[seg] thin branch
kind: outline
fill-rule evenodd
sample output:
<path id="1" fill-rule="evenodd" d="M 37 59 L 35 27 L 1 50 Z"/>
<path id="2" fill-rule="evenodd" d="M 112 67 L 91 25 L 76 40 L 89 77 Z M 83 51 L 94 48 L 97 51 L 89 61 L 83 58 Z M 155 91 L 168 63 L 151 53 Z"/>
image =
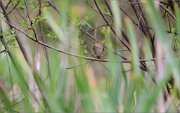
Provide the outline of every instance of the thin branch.
<path id="1" fill-rule="evenodd" d="M 5 7 L 5 9 L 7 9 L 12 1 L 13 0 L 9 0 L 9 1 Z"/>
<path id="2" fill-rule="evenodd" d="M 86 63 L 82 64 L 70 67 L 64 68 L 67 69 L 72 69 L 80 67 L 90 63 L 94 61 L 92 60 L 93 61 L 84 62 Z"/>
<path id="3" fill-rule="evenodd" d="M 50 1 L 46 1 L 50 7 L 51 6 L 58 14 L 61 14 L 57 7 L 52 3 Z"/>
<path id="4" fill-rule="evenodd" d="M 164 5 L 160 4 L 159 4 L 161 8 L 163 8 L 172 19 L 176 22 L 176 18 Z"/>
<path id="5" fill-rule="evenodd" d="M 80 31 L 86 35 L 87 35 L 88 38 L 94 42 L 96 42 L 96 39 L 90 34 L 86 31 L 85 31 L 81 28 L 80 27 Z"/>
<path id="6" fill-rule="evenodd" d="M 107 26 L 107 24 L 103 24 L 103 25 L 98 26 L 88 29 L 82 32 L 95 31 L 93 30 L 98 29 L 102 27 Z"/>
<path id="7" fill-rule="evenodd" d="M 0 50 L 0 54 L 6 52 L 6 50 L 2 50 L 1 52 Z"/>
<path id="8" fill-rule="evenodd" d="M 105 3 L 111 15 L 113 16 L 113 14 L 110 6 L 107 0 L 104 0 Z"/>
<path id="9" fill-rule="evenodd" d="M 18 0 L 18 1 L 15 5 L 10 11 L 6 13 L 7 14 L 3 16 L 5 17 L 8 16 L 12 11 L 16 9 L 16 8 L 20 2 L 20 0 Z"/>
<path id="10" fill-rule="evenodd" d="M 90 3 L 89 5 L 89 1 L 88 4 L 96 13 L 100 14 L 100 12 L 98 12 Z M 111 17 L 111 16 L 103 13 L 104 17 L 105 16 Z"/>

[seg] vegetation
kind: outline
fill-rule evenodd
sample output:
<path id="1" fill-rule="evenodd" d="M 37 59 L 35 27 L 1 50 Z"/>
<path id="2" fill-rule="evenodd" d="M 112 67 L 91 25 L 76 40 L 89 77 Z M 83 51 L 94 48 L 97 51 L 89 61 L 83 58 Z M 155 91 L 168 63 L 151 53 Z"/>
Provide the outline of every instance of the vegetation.
<path id="1" fill-rule="evenodd" d="M 180 2 L 177 0 L 1 0 L 0 3 L 0 89 L 0 111 L 3 112 L 100 112 L 180 112 L 180 40 Z"/>

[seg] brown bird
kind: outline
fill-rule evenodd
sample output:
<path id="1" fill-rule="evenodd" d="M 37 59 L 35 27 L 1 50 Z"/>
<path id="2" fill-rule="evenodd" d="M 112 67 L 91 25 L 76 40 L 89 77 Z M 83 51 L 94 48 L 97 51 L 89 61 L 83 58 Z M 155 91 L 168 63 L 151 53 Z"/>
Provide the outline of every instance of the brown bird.
<path id="1" fill-rule="evenodd" d="M 99 41 L 97 41 L 99 40 L 95 41 L 93 48 L 94 53 L 99 60 L 100 58 L 101 60 L 102 56 L 104 49 L 105 46 Z"/>

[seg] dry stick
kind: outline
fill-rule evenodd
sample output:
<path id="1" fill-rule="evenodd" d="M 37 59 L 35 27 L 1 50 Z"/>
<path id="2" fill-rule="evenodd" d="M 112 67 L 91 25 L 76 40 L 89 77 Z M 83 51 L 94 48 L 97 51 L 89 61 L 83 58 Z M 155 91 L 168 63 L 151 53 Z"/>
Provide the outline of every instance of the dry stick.
<path id="1" fill-rule="evenodd" d="M 64 54 L 79 58 L 82 58 L 88 60 L 99 61 L 103 62 L 107 62 L 110 60 L 104 59 L 100 59 L 89 57 L 78 55 L 66 52 L 54 47 L 43 42 L 35 39 L 24 32 L 16 27 L 12 24 L 5 20 L 4 21 L 11 26 L 17 31 L 18 31 L 23 34 L 31 40 L 39 44 L 48 48 L 59 52 Z M 139 62 L 145 62 L 154 61 L 157 59 L 155 58 L 151 59 L 140 59 Z M 131 60 L 123 60 L 119 61 L 115 61 L 117 62 L 124 63 L 131 63 Z"/>
<path id="2" fill-rule="evenodd" d="M 18 5 L 20 2 L 20 0 L 18 0 L 18 1 L 14 7 L 5 15 L 3 16 L 5 17 L 10 14 L 14 9 L 15 11 L 15 9 Z"/>
<path id="3" fill-rule="evenodd" d="M 113 16 L 112 9 L 111 11 L 110 5 L 109 5 L 107 0 L 104 0 L 105 3 L 111 15 Z"/>
<path id="4" fill-rule="evenodd" d="M 4 52 L 6 52 L 6 50 L 2 50 L 1 52 L 0 50 L 0 54 Z"/>
<path id="5" fill-rule="evenodd" d="M 97 8 L 101 15 L 103 19 L 110 28 L 115 35 L 121 42 L 130 52 L 130 49 L 118 36 L 112 27 L 106 19 L 102 13 L 102 12 L 99 7 L 96 1 L 97 0 L 94 0 L 94 2 Z"/>
<path id="6" fill-rule="evenodd" d="M 7 9 L 12 1 L 10 0 L 9 1 L 5 7 L 5 9 Z"/>
<path id="7" fill-rule="evenodd" d="M 29 62 L 28 56 L 26 52 L 24 47 L 23 46 L 22 42 L 21 42 L 19 37 L 16 35 L 15 38 L 16 39 L 19 46 L 21 50 L 21 52 L 22 52 L 25 59 L 30 66 L 30 60 Z M 2 0 L 0 0 L 0 6 L 3 12 L 3 15 L 7 15 L 5 18 L 6 19 L 8 23 L 12 23 L 6 12 L 6 11 L 3 5 Z M 10 25 L 12 24 L 9 24 L 10 29 L 12 29 L 14 28 Z"/>
<path id="8" fill-rule="evenodd" d="M 176 22 L 176 18 L 166 7 L 161 4 L 159 4 L 161 8 L 163 8 L 172 19 Z"/>
<path id="9" fill-rule="evenodd" d="M 167 12 L 168 11 L 164 11 L 162 15 L 162 19 L 163 18 L 166 16 Z M 166 8 L 170 7 L 168 6 L 170 5 L 166 5 Z"/>

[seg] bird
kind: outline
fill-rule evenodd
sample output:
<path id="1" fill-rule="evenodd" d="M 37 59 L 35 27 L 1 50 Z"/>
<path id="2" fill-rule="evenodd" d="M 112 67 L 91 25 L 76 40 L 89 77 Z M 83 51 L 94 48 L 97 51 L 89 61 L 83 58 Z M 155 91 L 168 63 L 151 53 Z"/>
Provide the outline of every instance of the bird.
<path id="1" fill-rule="evenodd" d="M 103 52 L 105 47 L 104 46 L 99 40 L 96 40 L 93 47 L 94 55 L 95 53 L 96 58 L 101 59 L 102 57 Z"/>

